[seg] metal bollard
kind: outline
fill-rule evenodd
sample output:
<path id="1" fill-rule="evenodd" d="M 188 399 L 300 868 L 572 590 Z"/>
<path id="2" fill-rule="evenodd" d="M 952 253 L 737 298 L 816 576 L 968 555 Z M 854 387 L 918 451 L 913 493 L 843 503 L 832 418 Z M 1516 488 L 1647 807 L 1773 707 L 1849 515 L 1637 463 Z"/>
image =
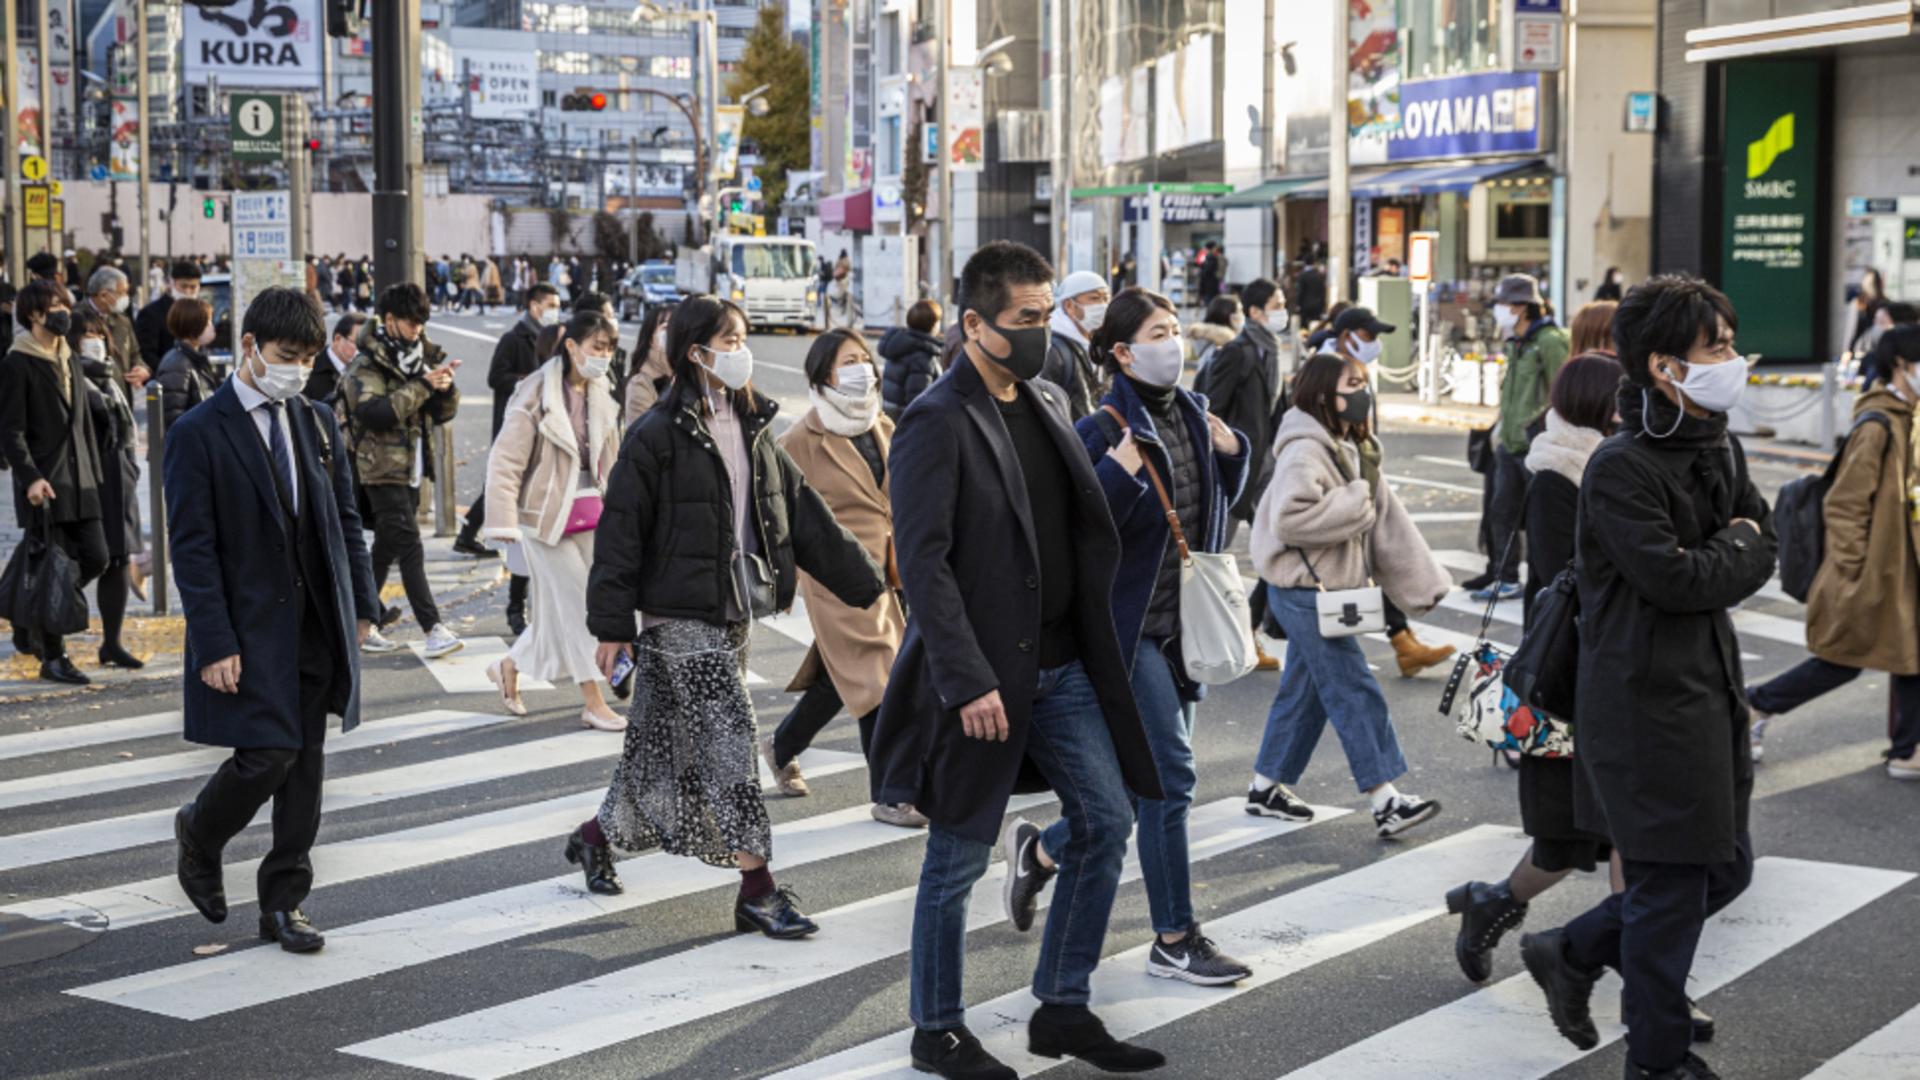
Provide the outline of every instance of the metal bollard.
<path id="1" fill-rule="evenodd" d="M 459 528 L 455 493 L 453 438 L 450 424 L 435 424 L 432 429 L 434 433 L 435 476 L 434 485 L 435 515 L 435 537 L 455 536 Z"/>
<path id="2" fill-rule="evenodd" d="M 162 484 L 164 421 L 162 390 L 157 380 L 146 382 L 146 419 L 149 448 L 147 461 L 150 501 L 151 541 L 149 550 L 153 613 L 164 616 L 169 613 L 169 544 L 166 509 Z"/>
<path id="3" fill-rule="evenodd" d="M 1839 366 L 1835 361 L 1829 360 L 1823 364 L 1820 411 L 1820 432 L 1821 446 L 1830 451 L 1835 448 L 1838 431 L 1835 410 L 1838 398 Z"/>

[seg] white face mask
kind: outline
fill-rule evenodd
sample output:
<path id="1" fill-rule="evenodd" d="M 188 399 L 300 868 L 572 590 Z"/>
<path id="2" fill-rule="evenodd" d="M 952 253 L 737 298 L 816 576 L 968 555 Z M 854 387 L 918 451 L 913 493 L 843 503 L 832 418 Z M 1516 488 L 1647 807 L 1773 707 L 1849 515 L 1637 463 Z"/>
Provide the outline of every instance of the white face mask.
<path id="1" fill-rule="evenodd" d="M 1724 362 L 1713 364 L 1688 364 L 1685 377 L 1676 384 L 1687 400 L 1711 413 L 1724 413 L 1730 411 L 1741 399 L 1747 384 L 1748 367 L 1743 357 L 1735 357 Z"/>
<path id="2" fill-rule="evenodd" d="M 560 321 L 560 313 L 557 306 L 552 306 L 541 309 L 537 320 L 542 327 L 550 327 L 558 325 Z"/>
<path id="3" fill-rule="evenodd" d="M 130 303 L 130 295 L 123 293 L 116 300 L 112 306 L 113 313 L 123 313 L 128 310 Z"/>
<path id="4" fill-rule="evenodd" d="M 106 356 L 106 344 L 103 339 L 95 338 L 87 338 L 80 341 L 79 352 L 82 358 L 92 361 L 103 361 Z"/>
<path id="5" fill-rule="evenodd" d="M 707 368 L 714 378 L 731 390 L 738 390 L 745 386 L 751 378 L 753 366 L 753 357 L 749 348 L 745 347 L 731 351 L 717 351 L 705 346 L 700 346 L 709 354 L 711 361 Z"/>
<path id="6" fill-rule="evenodd" d="M 272 401 L 281 402 L 289 400 L 300 393 L 309 379 L 312 369 L 310 365 L 283 364 L 268 363 L 256 345 L 249 357 L 249 370 L 252 374 L 255 388 Z M 257 371 L 253 365 L 257 363 Z"/>
<path id="7" fill-rule="evenodd" d="M 1109 305 L 1103 303 L 1083 305 L 1082 315 L 1079 321 L 1082 328 L 1087 334 L 1091 334 L 1102 326 Z"/>
<path id="8" fill-rule="evenodd" d="M 1350 339 L 1349 351 L 1353 358 L 1365 364 L 1371 364 L 1379 358 L 1383 351 L 1384 343 L 1378 339 L 1367 341 L 1356 337 Z"/>
<path id="9" fill-rule="evenodd" d="M 1518 325 L 1519 315 L 1508 305 L 1498 305 L 1494 311 L 1495 322 L 1499 332 L 1504 336 L 1511 335 Z"/>
<path id="10" fill-rule="evenodd" d="M 1243 330 L 1247 322 L 1247 318 L 1242 315 L 1233 315 L 1230 320 L 1230 326 L 1233 331 L 1237 333 Z"/>
<path id="11" fill-rule="evenodd" d="M 1180 342 L 1172 337 L 1156 341 L 1127 343 L 1132 360 L 1128 373 L 1137 381 L 1158 388 L 1169 388 L 1177 384 L 1183 369 L 1184 351 Z"/>
<path id="12" fill-rule="evenodd" d="M 837 389 L 849 398 L 862 399 L 868 396 L 873 390 L 875 381 L 873 368 L 866 363 L 838 368 L 836 372 Z"/>
<path id="13" fill-rule="evenodd" d="M 607 375 L 613 359 L 612 355 L 599 355 L 584 353 L 579 355 L 578 367 L 582 375 L 588 379 L 599 379 Z"/>

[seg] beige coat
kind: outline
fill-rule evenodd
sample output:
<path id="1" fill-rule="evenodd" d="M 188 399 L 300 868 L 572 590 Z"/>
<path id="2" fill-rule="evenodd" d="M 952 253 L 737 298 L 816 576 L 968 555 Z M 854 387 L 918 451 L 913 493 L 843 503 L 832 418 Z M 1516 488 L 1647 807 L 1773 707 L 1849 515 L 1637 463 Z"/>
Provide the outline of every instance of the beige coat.
<path id="1" fill-rule="evenodd" d="M 671 370 L 663 350 L 654 349 L 649 344 L 645 359 L 638 369 L 631 374 L 626 385 L 623 415 L 624 424 L 629 426 L 658 401 L 659 393 L 655 386 L 655 381 L 670 375 Z"/>
<path id="2" fill-rule="evenodd" d="M 1383 476 L 1376 491 L 1369 492 L 1361 474 L 1358 450 L 1350 440 L 1335 441 L 1318 420 L 1297 407 L 1286 412 L 1274 440 L 1275 468 L 1271 482 L 1256 507 L 1251 536 L 1251 557 L 1263 580 L 1282 588 L 1315 588 L 1307 559 L 1327 590 L 1363 587 L 1371 575 L 1390 601 L 1412 616 L 1433 609 L 1451 588 L 1451 576 L 1437 563 L 1424 539 Z"/>
<path id="3" fill-rule="evenodd" d="M 1861 396 L 1853 416 L 1876 411 L 1888 417 L 1892 424 L 1860 423 L 1847 441 L 1839 468 L 1824 503 L 1824 558 L 1809 592 L 1807 611 L 1808 650 L 1829 662 L 1901 675 L 1920 674 L 1920 563 L 1916 563 L 1916 536 L 1908 501 L 1916 478 L 1912 457 L 1913 407 L 1882 386 Z"/>
<path id="4" fill-rule="evenodd" d="M 858 718 L 879 707 L 905 630 L 905 617 L 893 588 L 867 609 L 855 608 L 842 603 L 815 579 L 802 572 L 799 584 L 816 642 L 788 689 L 795 692 L 811 686 L 823 665 L 849 714 Z M 815 411 L 809 410 L 780 441 L 809 485 L 823 498 L 841 526 L 853 534 L 893 583 L 891 500 L 887 485 L 875 486 L 870 468 L 850 439 L 827 432 Z M 889 449 L 893 422 L 881 414 L 873 431 L 883 458 Z"/>
<path id="5" fill-rule="evenodd" d="M 564 350 L 516 386 L 488 460 L 485 537 L 499 539 L 531 538 L 552 545 L 560 542 L 578 485 L 580 468 L 578 444 L 566 408 L 563 385 L 568 359 Z M 594 474 L 602 490 L 617 455 L 621 435 L 617 411 L 605 378 L 587 382 L 588 441 L 595 451 Z"/>

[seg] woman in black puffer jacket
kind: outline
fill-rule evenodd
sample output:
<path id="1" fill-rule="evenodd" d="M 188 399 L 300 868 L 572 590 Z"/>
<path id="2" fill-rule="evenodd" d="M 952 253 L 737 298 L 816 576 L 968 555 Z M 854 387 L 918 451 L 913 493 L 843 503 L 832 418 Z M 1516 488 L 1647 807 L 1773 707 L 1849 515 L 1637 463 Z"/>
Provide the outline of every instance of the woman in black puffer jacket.
<path id="1" fill-rule="evenodd" d="M 888 417 L 897 422 L 910 404 L 944 373 L 941 358 L 944 342 L 934 334 L 941 317 L 940 305 L 930 300 L 920 300 L 909 309 L 905 326 L 890 328 L 879 342 L 877 351 L 885 362 L 883 374 L 883 408 Z"/>
<path id="2" fill-rule="evenodd" d="M 611 680 L 620 656 L 632 657 L 634 691 L 623 754 L 599 813 L 569 838 L 565 857 L 584 866 L 588 890 L 609 895 L 623 891 L 612 865 L 611 844 L 630 851 L 651 847 L 742 870 L 743 882 L 734 914 L 736 927 L 778 938 L 804 937 L 817 929 L 770 876 L 771 832 L 757 781 L 755 711 L 745 685 L 746 650 L 752 618 L 792 606 L 798 567 L 850 606 L 866 608 L 883 595 L 882 571 L 806 482 L 770 430 L 776 403 L 752 390 L 746 315 L 732 303 L 702 295 L 680 304 L 668 325 L 666 346 L 675 380 L 664 398 L 631 427 L 608 479 L 588 586 L 588 627 L 600 643 L 596 661 Z M 772 593 L 770 602 L 753 603 L 759 581 Z"/>

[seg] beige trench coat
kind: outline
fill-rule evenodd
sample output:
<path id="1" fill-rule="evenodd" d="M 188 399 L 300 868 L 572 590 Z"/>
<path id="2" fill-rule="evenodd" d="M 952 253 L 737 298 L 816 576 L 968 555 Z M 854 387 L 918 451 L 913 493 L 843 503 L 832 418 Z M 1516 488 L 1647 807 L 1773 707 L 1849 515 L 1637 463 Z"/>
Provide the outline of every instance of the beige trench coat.
<path id="1" fill-rule="evenodd" d="M 1901 675 L 1920 674 L 1920 563 L 1916 562 L 1915 526 L 1908 501 L 1916 478 L 1911 459 L 1913 408 L 1883 386 L 1863 394 L 1853 409 L 1855 418 L 1872 411 L 1885 415 L 1891 424 L 1859 423 L 1847 442 L 1839 468 L 1824 503 L 1824 558 L 1809 592 L 1807 611 L 1808 651 L 1832 663 Z"/>
<path id="2" fill-rule="evenodd" d="M 857 718 L 879 707 L 904 633 L 905 617 L 893 587 L 867 609 L 853 608 L 841 602 L 811 576 L 801 572 L 800 587 L 816 641 L 788 689 L 797 692 L 812 685 L 823 665 L 849 714 Z M 868 465 L 850 439 L 827 432 L 815 411 L 809 410 L 780 441 L 810 486 L 820 494 L 841 525 L 853 534 L 877 563 L 886 568 L 890 586 L 895 580 L 891 554 L 893 533 L 888 486 L 875 484 Z M 881 414 L 873 431 L 883 458 L 889 449 L 893 428 L 891 420 Z"/>

